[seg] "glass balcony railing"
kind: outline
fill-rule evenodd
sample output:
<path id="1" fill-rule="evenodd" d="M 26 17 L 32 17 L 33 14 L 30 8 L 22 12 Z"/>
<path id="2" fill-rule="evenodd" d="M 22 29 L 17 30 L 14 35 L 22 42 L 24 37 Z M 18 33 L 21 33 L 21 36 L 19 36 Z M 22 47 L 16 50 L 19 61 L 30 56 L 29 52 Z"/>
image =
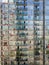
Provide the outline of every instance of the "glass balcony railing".
<path id="1" fill-rule="evenodd" d="M 35 26 L 40 26 L 39 23 L 34 23 Z"/>
<path id="2" fill-rule="evenodd" d="M 28 51 L 28 49 L 26 48 L 21 48 L 20 51 Z"/>
<path id="3" fill-rule="evenodd" d="M 35 51 L 35 57 L 36 55 L 39 56 L 40 55 L 39 51 Z"/>
<path id="4" fill-rule="evenodd" d="M 21 44 L 16 43 L 16 46 L 28 46 L 28 44 L 27 43 L 23 44 L 25 43 L 19 43 Z"/>
<path id="5" fill-rule="evenodd" d="M 26 56 L 25 58 L 21 58 L 20 61 L 28 61 L 28 58 Z"/>
<path id="6" fill-rule="evenodd" d="M 19 12 L 15 13 L 19 16 L 20 15 L 24 15 L 25 16 L 26 15 L 27 17 L 27 12 Z"/>
<path id="7" fill-rule="evenodd" d="M 32 19 L 33 15 L 32 17 L 30 15 L 30 19 L 28 16 L 26 16 L 22 17 L 16 18 L 16 20 L 22 20 L 26 21 L 29 20 L 33 20 L 33 17 Z"/>
<path id="8" fill-rule="evenodd" d="M 34 14 L 34 15 L 39 16 L 40 12 L 35 11 Z"/>
<path id="9" fill-rule="evenodd" d="M 27 56 L 27 54 L 26 53 L 22 53 L 21 51 L 20 56 Z"/>
<path id="10" fill-rule="evenodd" d="M 38 2 L 36 1 L 35 0 L 34 5 L 39 5 L 40 4 L 39 0 Z"/>
<path id="11" fill-rule="evenodd" d="M 35 50 L 39 51 L 41 49 L 37 47 L 39 46 L 38 44 L 36 49 L 35 47 Z"/>
<path id="12" fill-rule="evenodd" d="M 38 44 L 38 46 L 42 44 L 40 43 L 36 43 L 37 46 Z"/>
<path id="13" fill-rule="evenodd" d="M 38 61 L 40 60 L 40 57 L 39 56 L 35 56 L 35 60 Z"/>
<path id="14" fill-rule="evenodd" d="M 26 36 L 28 34 L 24 33 L 19 33 L 16 35 L 22 36 Z"/>
<path id="15" fill-rule="evenodd" d="M 21 8 L 23 7 L 18 8 L 17 6 L 16 10 L 18 11 L 22 10 L 20 11 L 27 11 L 27 8 Z"/>
<path id="16" fill-rule="evenodd" d="M 17 7 L 18 6 L 23 5 L 27 5 L 27 2 L 24 3 L 24 1 L 20 2 L 16 2 Z"/>
<path id="17" fill-rule="evenodd" d="M 40 21 L 40 17 L 35 17 L 34 20 L 36 21 Z"/>
<path id="18" fill-rule="evenodd" d="M 40 62 L 35 62 L 35 65 L 40 65 Z"/>
<path id="19" fill-rule="evenodd" d="M 25 22 L 21 22 L 21 20 L 19 23 L 19 21 L 15 24 L 18 25 L 22 25 L 22 26 L 26 24 Z"/>
<path id="20" fill-rule="evenodd" d="M 21 17 L 17 17 L 16 20 L 28 20 L 28 17 L 23 17 L 25 16 Z"/>
<path id="21" fill-rule="evenodd" d="M 21 2 L 26 1 L 28 0 L 14 0 L 14 2 Z"/>
<path id="22" fill-rule="evenodd" d="M 22 63 L 19 65 L 28 65 L 28 63 Z"/>
<path id="23" fill-rule="evenodd" d="M 24 28 L 24 26 L 21 27 L 21 26 L 18 27 L 17 25 L 16 30 L 27 30 L 27 28 Z"/>
<path id="24" fill-rule="evenodd" d="M 39 0 L 34 0 L 35 2 L 39 2 Z"/>

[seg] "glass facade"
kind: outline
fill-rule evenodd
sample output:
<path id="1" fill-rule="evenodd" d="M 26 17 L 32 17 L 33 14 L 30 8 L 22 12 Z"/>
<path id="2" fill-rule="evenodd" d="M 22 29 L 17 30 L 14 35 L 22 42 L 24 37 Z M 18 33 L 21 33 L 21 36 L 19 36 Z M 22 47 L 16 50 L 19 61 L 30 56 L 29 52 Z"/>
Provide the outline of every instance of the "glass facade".
<path id="1" fill-rule="evenodd" d="M 43 43 L 44 45 L 43 40 L 43 0 L 0 0 L 0 65 L 43 65 L 43 59 L 44 61 L 43 56 Z M 45 0 L 45 50 L 44 48 L 45 52 L 45 65 L 49 65 L 49 35 L 48 37 L 49 33 L 49 6 L 48 8 L 49 4 L 49 1 L 47 0 Z"/>

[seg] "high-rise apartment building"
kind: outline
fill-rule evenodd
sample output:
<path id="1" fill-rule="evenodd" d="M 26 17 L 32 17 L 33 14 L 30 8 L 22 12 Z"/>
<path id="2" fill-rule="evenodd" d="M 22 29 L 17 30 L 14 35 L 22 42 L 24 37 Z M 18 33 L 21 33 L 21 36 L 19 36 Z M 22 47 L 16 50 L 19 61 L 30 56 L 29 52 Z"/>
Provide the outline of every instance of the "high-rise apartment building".
<path id="1" fill-rule="evenodd" d="M 40 64 L 41 65 L 43 62 L 42 63 L 43 59 L 42 61 L 43 57 L 42 53 L 43 55 L 43 49 L 41 52 L 42 47 L 40 46 L 42 46 L 42 42 L 43 32 L 43 21 L 41 19 L 41 15 L 39 14 L 43 11 L 41 10 L 40 12 L 40 5 L 42 1 L 40 3 L 40 0 L 34 0 L 34 64 L 37 65 L 35 64 Z"/>
<path id="2" fill-rule="evenodd" d="M 17 37 L 16 46 L 18 50 L 16 51 L 17 53 L 17 59 L 16 57 L 17 63 L 19 65 L 24 65 L 33 64 L 34 59 L 33 58 L 34 54 L 32 53 L 35 52 L 31 50 L 33 50 L 33 23 L 31 18 L 28 20 L 29 13 L 31 16 L 32 18 L 32 16 L 29 12 L 28 10 L 29 8 L 28 9 L 29 5 L 27 5 L 27 2 L 29 1 L 25 0 L 19 1 L 21 0 L 17 1 L 15 2 L 16 4 L 16 22 L 17 20 L 16 25 Z M 19 55 L 18 53 L 19 50 Z M 31 4 L 31 6 L 32 6 L 32 5 Z M 30 9 L 30 11 L 31 11 L 31 10 Z M 31 34 L 30 35 L 30 33 L 31 33 Z"/>
<path id="3" fill-rule="evenodd" d="M 49 11 L 49 7 L 48 9 L 49 1 L 47 0 L 45 0 L 45 49 L 43 49 L 43 45 L 44 45 L 43 40 L 43 14 L 44 16 L 43 11 L 43 0 L 0 0 L 0 65 L 43 65 L 43 60 L 44 60 L 43 56 L 45 55 L 45 65 L 49 65 L 49 15 L 48 17 L 49 13 L 48 15 Z M 45 51 L 45 54 L 43 54 L 43 50 Z"/>
<path id="4" fill-rule="evenodd" d="M 14 32 L 15 26 L 15 4 L 12 2 L 0 2 L 0 63 L 1 61 L 0 65 L 5 65 L 5 63 L 8 63 L 9 64 L 12 58 L 14 52 L 15 54 L 15 51 L 12 50 L 15 50 L 15 45 L 14 47 L 15 43 L 15 40 L 16 42 L 15 37 L 15 30 Z M 12 47 L 12 45 L 13 45 L 13 46 Z M 13 58 L 14 58 L 14 57 L 13 56 Z M 4 61 L 5 61 L 5 62 L 4 63 Z"/>
<path id="5" fill-rule="evenodd" d="M 45 65 L 48 65 L 49 63 L 49 1 L 47 0 L 45 0 L 45 48 L 46 46 L 45 53 Z"/>

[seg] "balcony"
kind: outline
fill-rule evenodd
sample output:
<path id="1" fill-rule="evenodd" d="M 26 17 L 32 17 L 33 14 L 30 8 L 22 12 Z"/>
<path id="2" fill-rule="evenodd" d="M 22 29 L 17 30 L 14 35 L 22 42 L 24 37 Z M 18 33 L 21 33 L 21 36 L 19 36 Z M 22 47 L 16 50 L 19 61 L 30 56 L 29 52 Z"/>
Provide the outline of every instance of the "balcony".
<path id="1" fill-rule="evenodd" d="M 35 0 L 33 1 L 38 2 L 40 0 Z"/>
<path id="2" fill-rule="evenodd" d="M 19 12 L 15 13 L 19 16 L 19 15 L 23 16 L 27 16 L 27 12 L 25 12 L 21 11 L 23 12 Z"/>
<path id="3" fill-rule="evenodd" d="M 35 56 L 39 56 L 40 55 L 39 51 L 36 51 L 35 49 Z"/>
<path id="4" fill-rule="evenodd" d="M 22 26 L 27 25 L 27 23 L 22 21 L 23 22 L 19 21 L 15 24 L 18 25 Z"/>
<path id="5" fill-rule="evenodd" d="M 21 48 L 20 51 L 28 51 L 28 49 L 26 48 Z"/>
<path id="6" fill-rule="evenodd" d="M 37 62 L 36 60 L 35 65 L 40 65 L 40 62 Z"/>
<path id="7" fill-rule="evenodd" d="M 16 30 L 23 30 L 26 29 L 22 26 L 23 27 L 19 26 L 18 26 L 17 25 Z"/>
<path id="8" fill-rule="evenodd" d="M 35 57 L 35 60 L 40 60 L 40 59 L 39 55 L 38 57 Z"/>
<path id="9" fill-rule="evenodd" d="M 20 61 L 28 61 L 27 57 L 26 59 L 22 58 L 21 58 Z"/>
<path id="10" fill-rule="evenodd" d="M 14 2 L 20 2 L 18 0 L 14 0 Z M 26 0 L 19 0 L 22 1 L 28 1 Z"/>
<path id="11" fill-rule="evenodd" d="M 25 43 L 25 45 L 23 42 L 22 46 L 27 46 L 29 45 Z"/>
<path id="12" fill-rule="evenodd" d="M 28 16 L 21 16 L 20 18 L 20 16 L 15 19 L 17 20 L 28 20 Z"/>
<path id="13" fill-rule="evenodd" d="M 40 16 L 38 16 L 34 15 L 34 20 L 36 21 L 40 21 Z"/>
<path id="14" fill-rule="evenodd" d="M 21 5 L 26 6 L 27 4 L 27 2 L 21 1 L 23 2 L 16 2 L 17 7 L 18 6 L 23 6 Z"/>
<path id="15" fill-rule="evenodd" d="M 28 65 L 28 63 L 23 63 L 25 64 L 19 64 L 22 65 Z"/>
<path id="16" fill-rule="evenodd" d="M 39 48 L 35 48 L 35 50 L 39 51 L 41 49 Z M 38 45 L 37 44 L 37 46 L 38 46 Z"/>
<path id="17" fill-rule="evenodd" d="M 17 6 L 16 11 L 21 11 L 19 10 L 26 11 L 27 11 L 27 8 L 21 8 L 23 7 L 18 8 Z"/>
<path id="18" fill-rule="evenodd" d="M 23 17 L 19 17 L 19 19 L 17 16 L 16 20 L 24 20 L 24 18 Z"/>
<path id="19" fill-rule="evenodd" d="M 34 15 L 37 16 L 41 15 L 40 14 L 40 12 L 38 11 L 34 11 Z"/>
<path id="20" fill-rule="evenodd" d="M 20 56 L 27 56 L 27 54 L 26 53 L 22 53 L 21 51 Z"/>
<path id="21" fill-rule="evenodd" d="M 35 21 L 40 21 L 40 18 L 35 17 L 34 20 Z"/>
<path id="22" fill-rule="evenodd" d="M 20 28 L 16 28 L 16 30 L 26 30 L 28 29 L 22 28 L 18 27 Z"/>
<path id="23" fill-rule="evenodd" d="M 39 26 L 39 23 L 34 23 L 35 26 Z"/>
<path id="24" fill-rule="evenodd" d="M 37 6 L 39 6 L 40 2 L 38 1 L 34 1 L 34 5 Z"/>
<path id="25" fill-rule="evenodd" d="M 37 46 L 41 45 L 41 43 L 36 43 Z"/>
<path id="26" fill-rule="evenodd" d="M 40 28 L 34 27 L 34 30 L 37 34 L 39 30 L 40 32 Z M 35 26 L 36 26 L 36 25 L 35 24 Z"/>
<path id="27" fill-rule="evenodd" d="M 16 43 L 16 46 L 28 46 L 28 44 L 27 43 L 23 44 L 25 43 Z"/>
<path id="28" fill-rule="evenodd" d="M 25 25 L 21 26 L 16 26 L 16 30 L 26 30 L 28 29 L 23 26 Z M 21 34 L 21 35 L 25 35 L 23 34 L 25 33 Z"/>
<path id="29" fill-rule="evenodd" d="M 16 34 L 20 36 L 25 36 L 29 34 L 25 33 L 21 32 L 21 33 Z"/>
<path id="30" fill-rule="evenodd" d="M 49 55 L 49 50 L 46 50 L 46 54 Z"/>
<path id="31" fill-rule="evenodd" d="M 17 40 L 22 41 L 27 41 L 28 39 L 27 40 L 26 36 L 21 37 L 23 36 L 19 37 L 18 36 Z"/>
<path id="32" fill-rule="evenodd" d="M 39 5 L 38 7 L 37 5 L 35 8 L 34 6 L 34 11 L 39 11 L 40 9 Z"/>

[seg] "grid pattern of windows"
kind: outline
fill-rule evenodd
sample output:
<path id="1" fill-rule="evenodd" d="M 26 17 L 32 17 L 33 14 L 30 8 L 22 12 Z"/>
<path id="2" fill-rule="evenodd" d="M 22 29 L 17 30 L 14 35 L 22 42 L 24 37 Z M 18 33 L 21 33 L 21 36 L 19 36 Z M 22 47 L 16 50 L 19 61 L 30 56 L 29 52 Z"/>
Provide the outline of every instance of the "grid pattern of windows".
<path id="1" fill-rule="evenodd" d="M 32 10 L 32 8 L 29 8 L 29 5 L 27 5 L 27 0 L 26 1 L 24 0 L 24 1 L 21 0 L 21 1 L 20 0 L 16 2 L 16 20 L 17 20 L 17 23 L 16 23 L 16 30 L 17 30 L 17 41 L 16 42 L 17 51 L 16 52 L 17 52 L 17 57 L 16 60 L 17 60 L 17 63 L 18 65 L 30 65 L 30 64 L 33 64 L 34 60 L 33 56 L 34 56 L 34 51 L 32 51 L 34 48 L 33 48 L 33 21 L 32 20 L 33 20 L 33 15 L 31 15 L 30 11 Z M 30 5 L 31 7 L 33 7 L 32 5 Z M 31 34 L 30 34 L 31 31 Z M 22 5 L 20 6 L 20 5 Z M 20 1 L 20 2 L 19 2 Z"/>
<path id="2" fill-rule="evenodd" d="M 0 65 L 43 65 L 43 0 L 2 0 L 2 1 L 0 0 Z M 46 57 L 45 62 L 46 60 L 45 64 L 48 65 L 49 63 L 49 59 L 48 61 L 49 57 L 49 51 L 48 47 L 49 49 L 49 43 L 48 45 L 49 41 L 49 36 L 48 38 L 49 32 L 49 21 L 48 23 L 49 18 L 48 15 L 49 15 L 48 11 L 49 13 L 48 4 L 49 4 L 48 0 L 44 0 L 46 1 L 45 6 L 46 6 L 45 9 L 46 7 L 45 14 L 46 14 L 45 18 L 46 22 L 45 27 L 46 25 L 45 34 L 46 32 L 45 39 L 46 37 L 45 42 L 46 42 L 46 46 L 45 59 Z"/>
<path id="3" fill-rule="evenodd" d="M 42 44 L 43 31 L 43 25 L 42 27 L 43 23 L 43 20 L 42 22 L 41 17 L 40 12 L 41 14 L 40 9 L 40 0 L 36 1 L 36 0 L 34 2 L 34 64 L 37 65 L 43 65 L 43 59 L 42 61 L 43 57 L 43 52 L 42 47 L 43 49 L 42 45 L 43 43 Z M 41 2 L 42 2 L 42 1 L 41 0 Z"/>
<path id="4" fill-rule="evenodd" d="M 15 56 L 14 58 L 15 54 L 14 56 L 15 52 L 14 50 L 17 48 L 14 46 L 16 42 L 16 38 L 14 37 L 16 37 L 15 26 L 16 26 L 15 23 L 16 19 L 15 10 L 15 4 L 13 3 L 4 3 L 6 2 L 0 4 L 0 15 L 1 13 L 0 18 L 0 42 L 1 40 L 0 45 L 0 54 L 1 52 L 0 57 L 0 65 L 5 65 L 9 64 L 7 65 L 11 64 L 12 60 L 11 62 L 12 57 L 14 60 Z"/>
<path id="5" fill-rule="evenodd" d="M 45 53 L 45 65 L 48 65 L 49 63 L 49 1 L 47 0 L 45 0 L 45 48 L 46 46 Z"/>

